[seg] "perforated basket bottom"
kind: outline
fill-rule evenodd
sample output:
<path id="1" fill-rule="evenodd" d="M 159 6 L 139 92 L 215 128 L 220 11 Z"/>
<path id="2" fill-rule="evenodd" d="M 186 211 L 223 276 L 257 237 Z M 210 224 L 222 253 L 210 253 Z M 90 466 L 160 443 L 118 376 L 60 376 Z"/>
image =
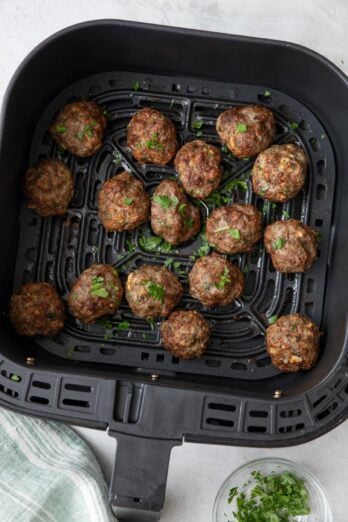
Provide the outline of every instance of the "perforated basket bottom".
<path id="1" fill-rule="evenodd" d="M 42 115 L 35 130 L 30 157 L 30 165 L 41 159 L 61 155 L 46 129 L 54 115 L 65 103 L 84 97 L 93 99 L 107 110 L 109 120 L 101 150 L 92 158 L 82 159 L 65 154 L 62 159 L 72 168 L 75 180 L 75 196 L 65 218 L 41 219 L 23 205 L 21 214 L 19 240 L 14 282 L 14 290 L 25 283 L 39 280 L 51 282 L 65 299 L 72 283 L 84 269 L 94 263 L 109 263 L 119 268 L 124 280 L 128 273 L 144 263 L 162 264 L 169 258 L 181 264 L 179 277 L 185 288 L 182 307 L 201 311 L 213 323 L 212 341 L 205 355 L 197 361 L 179 361 L 161 347 L 158 323 L 152 325 L 132 315 L 125 300 L 111 322 L 111 330 L 99 324 L 84 326 L 69 316 L 65 329 L 53 339 L 40 338 L 36 341 L 41 347 L 61 357 L 168 372 L 178 372 L 245 379 L 262 379 L 278 374 L 265 351 L 264 332 L 270 316 L 298 312 L 303 313 L 321 323 L 335 174 L 334 159 L 329 139 L 317 118 L 296 100 L 269 87 L 259 87 L 116 71 L 91 76 L 71 85 L 55 98 Z M 322 235 L 317 261 L 306 274 L 285 275 L 275 272 L 261 240 L 249 255 L 229 256 L 245 272 L 246 282 L 244 296 L 228 307 L 208 309 L 190 297 L 187 286 L 187 275 L 194 261 L 192 257 L 202 243 L 200 236 L 168 252 L 148 252 L 141 247 L 139 237 L 151 233 L 149 224 L 131 233 L 107 233 L 100 224 L 97 214 L 98 192 L 103 181 L 124 170 L 129 170 L 142 180 L 149 192 L 164 178 L 175 176 L 174 166 L 140 165 L 133 160 L 126 146 L 126 127 L 132 115 L 142 107 L 152 106 L 169 115 L 175 122 L 180 143 L 195 138 L 197 133 L 192 124 L 198 119 L 204 122 L 197 135 L 208 142 L 221 146 L 215 131 L 216 116 L 228 107 L 247 103 L 262 103 L 274 111 L 277 123 L 277 143 L 296 142 L 303 146 L 309 156 L 309 170 L 305 186 L 295 199 L 283 205 L 267 204 L 252 192 L 249 177 L 253 159 L 237 160 L 227 153 L 223 152 L 224 176 L 222 188 L 232 179 L 247 179 L 247 191 L 240 187 L 230 192 L 231 202 L 252 203 L 264 213 L 264 225 L 291 216 L 316 228 Z M 203 222 L 214 206 L 201 203 Z M 127 320 L 130 327 L 124 330 L 118 328 L 119 322 Z"/>

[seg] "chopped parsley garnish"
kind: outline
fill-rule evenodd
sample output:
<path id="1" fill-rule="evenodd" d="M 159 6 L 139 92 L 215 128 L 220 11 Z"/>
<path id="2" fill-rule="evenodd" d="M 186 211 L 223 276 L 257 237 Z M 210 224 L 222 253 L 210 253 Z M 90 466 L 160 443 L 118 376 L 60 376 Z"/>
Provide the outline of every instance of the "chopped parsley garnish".
<path id="1" fill-rule="evenodd" d="M 71 347 L 73 348 L 68 348 L 70 349 L 66 352 L 66 356 L 68 359 L 72 359 L 75 351 L 75 347 Z"/>
<path id="2" fill-rule="evenodd" d="M 106 329 L 111 330 L 113 327 L 113 323 L 112 325 L 111 321 L 104 317 L 102 318 L 97 319 L 97 324 L 105 328 Z"/>
<path id="3" fill-rule="evenodd" d="M 175 196 L 172 197 L 172 198 L 166 195 L 154 195 L 152 198 L 153 201 L 158 204 L 164 209 L 168 209 L 172 207 L 172 206 L 176 207 L 179 203 L 179 199 Z"/>
<path id="4" fill-rule="evenodd" d="M 319 230 L 316 234 L 316 239 L 317 243 L 321 242 L 323 238 L 322 234 Z"/>
<path id="5" fill-rule="evenodd" d="M 92 121 L 85 125 L 83 129 L 84 130 L 79 131 L 76 135 L 78 139 L 82 140 L 85 135 L 92 137 L 94 128 L 97 124 L 98 123 L 94 120 L 92 120 Z"/>
<path id="6" fill-rule="evenodd" d="M 89 292 L 91 296 L 105 298 L 109 297 L 110 293 L 108 291 L 104 286 L 105 281 L 104 277 L 100 276 L 93 276 L 92 279 L 92 284 Z"/>
<path id="7" fill-rule="evenodd" d="M 154 331 L 155 326 L 154 319 L 152 318 L 147 318 L 146 320 L 149 325 L 152 331 L 153 329 Z"/>
<path id="8" fill-rule="evenodd" d="M 215 205 L 216 206 L 220 206 L 222 203 L 222 197 L 221 193 L 217 191 L 213 191 L 204 201 L 209 206 Z"/>
<path id="9" fill-rule="evenodd" d="M 238 495 L 238 487 L 234 487 L 230 489 L 228 499 L 228 503 L 231 504 L 235 496 Z"/>
<path id="10" fill-rule="evenodd" d="M 197 131 L 196 135 L 197 137 L 201 137 L 203 134 L 204 133 L 200 130 L 198 131 Z"/>
<path id="11" fill-rule="evenodd" d="M 133 83 L 132 87 L 135 92 L 137 92 L 138 91 L 140 87 L 140 83 L 137 81 Z"/>
<path id="12" fill-rule="evenodd" d="M 289 126 L 289 127 L 291 130 L 295 130 L 299 127 L 299 123 L 298 123 L 294 121 L 290 122 L 288 122 Z"/>
<path id="13" fill-rule="evenodd" d="M 264 95 L 265 96 L 271 96 L 271 92 L 269 90 L 265 90 Z"/>
<path id="14" fill-rule="evenodd" d="M 131 198 L 126 197 L 125 199 L 124 197 L 124 203 L 128 206 L 133 205 L 131 204 L 135 201 L 133 200 L 135 199 Z"/>
<path id="15" fill-rule="evenodd" d="M 126 239 L 125 242 L 125 248 L 127 252 L 131 252 L 135 251 L 136 247 L 131 241 L 132 240 Z"/>
<path id="16" fill-rule="evenodd" d="M 151 150 L 156 150 L 154 151 L 158 152 L 164 151 L 164 145 L 159 141 L 159 137 L 157 132 L 153 133 L 150 139 L 145 142 L 146 147 Z"/>
<path id="17" fill-rule="evenodd" d="M 145 287 L 149 295 L 155 300 L 159 301 L 164 302 L 165 294 L 165 290 L 163 286 L 153 281 L 149 280 L 150 281 L 143 281 L 143 283 L 142 283 Z"/>
<path id="18" fill-rule="evenodd" d="M 245 265 L 243 269 L 243 271 L 246 275 L 249 271 L 249 269 L 248 265 Z"/>
<path id="19" fill-rule="evenodd" d="M 184 221 L 184 224 L 186 228 L 192 228 L 194 224 L 194 219 L 191 217 L 186 217 Z"/>
<path id="20" fill-rule="evenodd" d="M 64 134 L 65 133 L 67 129 L 66 125 L 62 124 L 57 124 L 55 127 L 55 131 L 60 134 Z"/>
<path id="21" fill-rule="evenodd" d="M 185 209 L 187 205 L 186 203 L 181 203 L 178 208 L 178 211 L 180 215 L 183 215 L 185 211 Z"/>
<path id="22" fill-rule="evenodd" d="M 18 375 L 14 374 L 13 373 L 10 377 L 11 380 L 15 382 L 20 382 L 21 380 L 21 379 Z"/>
<path id="23" fill-rule="evenodd" d="M 237 123 L 235 127 L 235 132 L 238 133 L 243 133 L 247 131 L 247 125 L 243 123 Z"/>
<path id="24" fill-rule="evenodd" d="M 161 244 L 162 240 L 163 239 L 157 236 L 140 236 L 139 238 L 139 242 L 140 246 L 146 250 L 154 250 Z"/>
<path id="25" fill-rule="evenodd" d="M 115 165 L 119 165 L 122 161 L 122 157 L 121 153 L 117 150 L 114 150 L 112 153 L 112 158 L 113 156 L 112 163 L 114 163 Z"/>
<path id="26" fill-rule="evenodd" d="M 290 522 L 295 517 L 310 514 L 309 498 L 309 494 L 304 480 L 288 470 L 280 473 L 273 473 L 265 475 L 258 471 L 253 471 L 251 474 L 251 479 L 245 484 L 249 486 L 248 491 L 242 491 L 238 494 L 238 488 L 234 487 L 229 491 L 228 502 L 230 504 L 235 501 L 236 505 L 233 515 L 235 522 Z"/>
<path id="27" fill-rule="evenodd" d="M 173 258 L 167 258 L 164 263 L 164 266 L 169 269 L 173 269 L 178 275 L 186 275 L 186 271 L 182 269 L 181 268 L 181 262 L 177 261 L 174 261 Z"/>
<path id="28" fill-rule="evenodd" d="M 231 280 L 228 267 L 226 266 L 225 265 L 223 273 L 220 276 L 218 282 L 215 283 L 216 288 L 220 289 L 224 289 L 226 285 L 226 284 L 231 283 Z"/>
<path id="29" fill-rule="evenodd" d="M 286 239 L 282 238 L 278 238 L 272 241 L 272 247 L 275 251 L 276 250 L 283 248 L 286 243 Z"/>
<path id="30" fill-rule="evenodd" d="M 221 152 L 228 153 L 229 153 L 229 149 L 228 148 L 225 144 L 223 145 L 221 150 L 223 151 Z"/>
<path id="31" fill-rule="evenodd" d="M 192 123 L 192 128 L 196 130 L 197 130 L 201 129 L 203 125 L 203 121 L 198 119 L 196 120 Z"/>
<path id="32" fill-rule="evenodd" d="M 117 327 L 117 328 L 121 330 L 125 330 L 129 328 L 130 324 L 129 321 L 125 320 L 124 320 L 118 324 Z"/>
<path id="33" fill-rule="evenodd" d="M 278 316 L 277 315 L 273 315 L 268 318 L 268 322 L 271 326 L 273 324 L 278 320 Z"/>
<path id="34" fill-rule="evenodd" d="M 282 212 L 282 217 L 285 219 L 290 219 L 291 217 L 290 213 L 288 211 L 284 210 Z"/>
<path id="35" fill-rule="evenodd" d="M 78 298 L 78 294 L 76 292 L 72 292 L 70 298 L 71 296 L 71 299 L 72 301 L 76 301 Z"/>
<path id="36" fill-rule="evenodd" d="M 241 235 L 239 229 L 235 228 L 230 228 L 229 231 L 228 231 L 231 236 L 235 239 L 240 239 L 241 237 Z"/>
<path id="37" fill-rule="evenodd" d="M 245 191 L 247 190 L 248 186 L 248 182 L 244 179 L 232 179 L 225 185 L 224 190 L 225 191 L 230 191 L 236 188 L 240 188 Z"/>
<path id="38" fill-rule="evenodd" d="M 99 251 L 100 250 L 98 246 L 93 246 L 92 249 L 91 248 L 93 254 L 97 254 Z"/>

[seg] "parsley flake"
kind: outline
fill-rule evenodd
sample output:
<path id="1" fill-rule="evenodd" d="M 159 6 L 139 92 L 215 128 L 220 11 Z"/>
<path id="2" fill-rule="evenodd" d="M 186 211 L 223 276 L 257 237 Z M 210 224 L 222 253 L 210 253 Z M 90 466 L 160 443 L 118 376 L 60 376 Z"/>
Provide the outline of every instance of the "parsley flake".
<path id="1" fill-rule="evenodd" d="M 192 128 L 196 130 L 197 130 L 201 129 L 203 125 L 203 121 L 198 119 L 196 120 L 192 123 Z"/>
<path id="2" fill-rule="evenodd" d="M 121 330 L 125 330 L 129 328 L 130 324 L 129 321 L 125 320 L 124 320 L 118 324 L 117 327 L 117 328 Z"/>
<path id="3" fill-rule="evenodd" d="M 126 197 L 125 199 L 124 197 L 124 203 L 128 206 L 133 205 L 131 204 L 135 201 L 133 200 L 135 199 L 131 198 Z"/>
<path id="4" fill-rule="evenodd" d="M 55 131 L 60 134 L 64 134 L 67 130 L 67 129 L 66 125 L 62 124 L 57 124 L 55 127 Z"/>
<path id="5" fill-rule="evenodd" d="M 235 228 L 230 228 L 228 231 L 231 236 L 235 239 L 237 239 L 237 240 L 241 238 L 241 235 L 239 229 Z"/>
<path id="6" fill-rule="evenodd" d="M 150 139 L 145 142 L 146 147 L 151 150 L 158 152 L 164 151 L 164 146 L 159 140 L 159 136 L 157 132 L 153 133 Z"/>
<path id="7" fill-rule="evenodd" d="M 235 127 L 235 132 L 238 133 L 243 133 L 247 131 L 247 125 L 244 123 L 237 123 Z"/>
<path id="8" fill-rule="evenodd" d="M 149 295 L 155 300 L 159 301 L 164 302 L 165 294 L 165 290 L 163 286 L 153 281 L 149 280 L 147 281 L 143 281 L 143 283 L 142 283 L 145 287 Z"/>
<path id="9" fill-rule="evenodd" d="M 172 197 L 172 198 L 166 195 L 159 195 L 155 194 L 152 198 L 153 201 L 158 204 L 164 209 L 168 209 L 172 207 L 172 206 L 176 207 L 179 203 L 179 199 L 175 196 Z"/>
<path id="10" fill-rule="evenodd" d="M 223 273 L 220 275 L 219 279 L 215 284 L 216 288 L 220 289 L 224 289 L 226 285 L 226 284 L 231 283 L 231 280 L 229 270 L 227 266 L 225 266 L 224 269 Z"/>
<path id="11" fill-rule="evenodd" d="M 95 297 L 106 298 L 110 295 L 108 291 L 104 286 L 105 281 L 104 277 L 100 276 L 93 276 L 92 279 L 92 283 L 89 294 Z"/>
<path id="12" fill-rule="evenodd" d="M 275 251 L 276 250 L 283 248 L 286 243 L 286 239 L 282 238 L 279 237 L 272 241 L 272 247 Z"/>
<path id="13" fill-rule="evenodd" d="M 291 130 L 295 130 L 299 127 L 299 123 L 298 123 L 294 121 L 290 122 L 288 122 L 289 127 Z"/>
<path id="14" fill-rule="evenodd" d="M 271 326 L 273 324 L 278 320 L 278 316 L 277 315 L 273 315 L 268 318 L 268 322 Z"/>
<path id="15" fill-rule="evenodd" d="M 136 92 L 140 89 L 140 85 L 139 81 L 137 81 L 133 83 L 132 87 L 135 92 Z"/>

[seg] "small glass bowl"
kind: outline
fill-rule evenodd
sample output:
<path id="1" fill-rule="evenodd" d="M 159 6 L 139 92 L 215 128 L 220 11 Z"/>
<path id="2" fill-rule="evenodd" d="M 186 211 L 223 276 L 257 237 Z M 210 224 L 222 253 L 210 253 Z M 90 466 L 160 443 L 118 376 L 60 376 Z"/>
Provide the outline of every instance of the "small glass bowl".
<path id="1" fill-rule="evenodd" d="M 309 493 L 309 502 L 311 510 L 309 515 L 293 517 L 295 522 L 332 522 L 332 515 L 328 500 L 325 491 L 320 483 L 313 474 L 301 465 L 285 459 L 275 458 L 265 458 L 252 461 L 238 468 L 225 480 L 220 489 L 215 500 L 213 511 L 213 522 L 226 522 L 234 520 L 232 513 L 236 508 L 236 496 L 230 505 L 228 502 L 228 496 L 229 492 L 232 487 L 238 487 L 239 492 L 248 490 L 242 486 L 250 479 L 250 473 L 253 471 L 259 471 L 265 475 L 272 473 L 280 473 L 286 470 L 292 472 L 304 480 Z"/>

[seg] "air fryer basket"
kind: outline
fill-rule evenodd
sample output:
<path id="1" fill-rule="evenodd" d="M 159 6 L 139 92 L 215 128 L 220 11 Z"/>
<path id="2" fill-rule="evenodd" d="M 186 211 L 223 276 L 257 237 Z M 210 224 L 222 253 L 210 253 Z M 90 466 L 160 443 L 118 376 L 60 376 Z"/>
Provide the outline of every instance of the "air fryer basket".
<path id="1" fill-rule="evenodd" d="M 68 28 L 42 43 L 21 65 L 9 87 L 3 106 L 0 147 L 1 203 L 5 219 L 1 222 L 0 237 L 3 247 L 0 263 L 1 308 L 6 313 L 10 293 L 26 282 L 41 280 L 52 282 L 65 297 L 73 280 L 90 264 L 103 261 L 119 267 L 123 276 L 144 262 L 162 263 L 169 258 L 180 263 L 180 279 L 185 283 L 200 237 L 168 252 L 145 250 L 141 237 L 150 233 L 149 226 L 128 234 L 107 234 L 98 221 L 96 199 L 102 181 L 123 170 L 130 170 L 143 180 L 150 193 L 162 178 L 175 175 L 172 166 L 162 168 L 134 163 L 125 145 L 126 124 L 140 107 L 152 106 L 170 115 L 177 127 L 180 141 L 196 138 L 195 120 L 202 121 L 202 139 L 219 144 L 214 128 L 216 116 L 227 107 L 247 103 L 261 103 L 272 109 L 277 119 L 277 143 L 296 142 L 304 147 L 311 161 L 306 186 L 294 200 L 284 205 L 266 204 L 252 193 L 249 178 L 252 160 L 238 161 L 224 153 L 225 186 L 231 179 L 246 179 L 247 190 L 233 190 L 233 201 L 252 202 L 264 213 L 264 225 L 282 217 L 285 212 L 315 227 L 322 236 L 318 259 L 309 272 L 288 277 L 274 271 L 260 241 L 251 254 L 233 257 L 246 274 L 246 290 L 241 300 L 230 306 L 212 311 L 201 307 L 185 291 L 183 306 L 200 310 L 213 322 L 213 340 L 205 356 L 195 361 L 179 361 L 160 347 L 158 327 L 133 317 L 124 303 L 107 329 L 101 324 L 83 327 L 70 317 L 66 329 L 53 339 L 24 339 L 16 336 L 3 316 L 0 325 L 1 346 L 0 404 L 20 412 L 105 429 L 119 441 L 115 469 L 110 491 L 110 502 L 120 519 L 157 520 L 163 503 L 170 449 L 184 440 L 230 444 L 279 446 L 299 443 L 321 435 L 346 417 L 348 394 L 346 329 L 347 295 L 345 203 L 348 159 L 344 144 L 347 115 L 347 79 L 334 66 L 315 53 L 291 44 L 115 21 L 97 21 Z M 29 163 L 61 154 L 46 131 L 50 121 L 61 105 L 81 97 L 93 98 L 107 110 L 109 122 L 102 148 L 93 158 L 84 159 L 62 156 L 75 173 L 75 197 L 66 217 L 41 220 L 22 204 L 18 180 Z M 264 346 L 264 332 L 269 316 L 301 311 L 314 319 L 324 332 L 320 361 L 312 371 L 293 375 L 281 373 L 271 365 Z M 129 320 L 129 329 L 119 330 L 118 323 Z M 204 218 L 213 206 L 201 205 Z"/>

